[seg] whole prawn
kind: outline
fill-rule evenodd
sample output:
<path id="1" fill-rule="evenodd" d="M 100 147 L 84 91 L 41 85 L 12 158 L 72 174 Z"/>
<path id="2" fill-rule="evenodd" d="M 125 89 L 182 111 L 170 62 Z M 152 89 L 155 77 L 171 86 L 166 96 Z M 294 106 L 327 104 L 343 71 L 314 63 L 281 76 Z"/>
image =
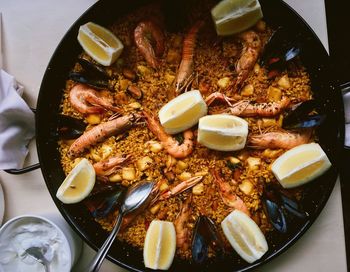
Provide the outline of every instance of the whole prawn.
<path id="1" fill-rule="evenodd" d="M 134 31 L 134 38 L 136 45 L 146 60 L 149 65 L 153 68 L 157 68 L 159 65 L 159 60 L 156 58 L 162 56 L 165 50 L 164 41 L 164 35 L 162 31 L 158 25 L 151 21 L 143 21 L 138 24 Z M 155 43 L 155 49 L 154 49 L 148 37 L 150 35 L 154 39 Z"/>
<path id="2" fill-rule="evenodd" d="M 87 131 L 73 142 L 68 151 L 68 156 L 75 157 L 82 153 L 83 151 L 91 146 L 103 141 L 109 137 L 115 135 L 122 133 L 131 128 L 135 119 L 134 115 L 130 114 L 125 116 L 119 117 L 98 125 Z"/>
<path id="3" fill-rule="evenodd" d="M 253 117 L 257 116 L 262 117 L 271 117 L 275 116 L 279 114 L 290 105 L 290 98 L 285 97 L 280 100 L 281 101 L 275 102 L 259 103 L 255 103 L 248 100 L 243 100 L 233 104 L 224 111 L 237 116 L 244 117 Z"/>
<path id="4" fill-rule="evenodd" d="M 146 119 L 147 126 L 151 131 L 161 142 L 165 150 L 172 156 L 176 158 L 184 158 L 188 156 L 188 155 L 192 153 L 194 144 L 193 140 L 194 136 L 192 131 L 188 130 L 184 132 L 184 140 L 182 144 L 180 144 L 170 135 L 165 132 L 163 128 L 160 124 L 155 118 L 152 114 L 145 111 L 143 111 L 143 115 Z"/>
<path id="5" fill-rule="evenodd" d="M 177 217 L 174 222 L 175 229 L 176 233 L 176 246 L 181 249 L 186 250 L 190 247 L 189 241 L 190 231 L 187 225 L 190 218 L 191 210 L 191 206 L 190 206 L 192 199 L 192 195 L 189 195 L 185 201 L 181 206 L 181 209 Z"/>
<path id="6" fill-rule="evenodd" d="M 246 31 L 240 34 L 239 37 L 242 41 L 243 45 L 243 49 L 240 57 L 236 64 L 237 78 L 235 84 L 235 90 L 238 91 L 242 86 L 244 82 L 247 78 L 250 72 L 253 68 L 258 58 L 262 48 L 262 43 L 258 34 L 251 30 L 250 31 Z"/>
<path id="7" fill-rule="evenodd" d="M 205 100 L 208 106 L 217 100 L 224 102 L 230 106 L 223 112 L 242 117 L 270 117 L 275 116 L 279 114 L 290 105 L 290 99 L 284 96 L 280 101 L 274 102 L 260 103 L 256 103 L 249 100 L 242 100 L 235 103 L 232 103 L 234 100 L 221 93 L 215 92 L 207 97 Z"/>
<path id="8" fill-rule="evenodd" d="M 182 58 L 176 77 L 175 82 L 175 96 L 187 89 L 193 80 L 193 59 L 196 42 L 197 34 L 200 29 L 204 23 L 203 21 L 198 21 L 189 31 L 186 35 L 183 43 Z"/>
<path id="9" fill-rule="evenodd" d="M 250 217 L 250 213 L 247 207 L 243 201 L 235 192 L 234 188 L 230 186 L 230 184 L 224 181 L 221 175 L 218 170 L 216 170 L 212 169 L 211 172 L 217 185 L 218 185 L 220 195 L 222 199 L 225 204 L 226 205 L 230 207 L 241 211 L 245 213 Z"/>
<path id="10" fill-rule="evenodd" d="M 264 149 L 268 148 L 273 149 L 290 149 L 294 147 L 299 145 L 308 143 L 311 137 L 312 130 L 308 129 L 299 132 L 283 131 L 269 132 L 258 135 L 253 135 L 249 136 L 248 141 L 248 146 L 252 148 L 260 149 Z"/>
<path id="11" fill-rule="evenodd" d="M 120 108 L 113 105 L 113 100 L 112 96 L 106 94 L 101 92 L 99 92 L 88 86 L 83 84 L 75 84 L 69 93 L 69 101 L 74 109 L 81 113 L 85 114 L 96 113 L 100 113 L 106 110 L 110 110 L 114 112 L 120 112 Z"/>

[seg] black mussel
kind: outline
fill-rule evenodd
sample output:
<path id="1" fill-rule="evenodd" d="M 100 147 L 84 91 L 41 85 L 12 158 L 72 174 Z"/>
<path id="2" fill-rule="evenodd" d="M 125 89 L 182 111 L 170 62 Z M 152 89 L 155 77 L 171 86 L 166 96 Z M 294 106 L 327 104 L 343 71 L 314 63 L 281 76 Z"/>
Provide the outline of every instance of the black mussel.
<path id="1" fill-rule="evenodd" d="M 301 219 L 305 219 L 309 217 L 309 214 L 301 208 L 297 201 L 293 199 L 276 186 L 270 184 L 265 187 L 263 195 L 263 203 L 264 211 L 274 228 L 278 231 L 285 234 L 288 230 L 288 219 L 292 215 Z"/>
<path id="2" fill-rule="evenodd" d="M 101 79 L 93 77 L 89 77 L 86 73 L 82 72 L 70 72 L 68 77 L 72 80 L 81 83 L 86 84 L 92 87 L 100 89 L 104 89 L 109 87 L 108 80 Z"/>
<path id="3" fill-rule="evenodd" d="M 79 57 L 78 61 L 82 68 L 82 72 L 71 72 L 69 75 L 69 79 L 81 83 L 86 84 L 92 87 L 99 88 L 106 88 L 110 87 L 108 82 L 110 78 L 110 77 L 107 73 L 103 67 L 93 63 Z"/>
<path id="4" fill-rule="evenodd" d="M 110 77 L 107 73 L 103 67 L 86 60 L 87 59 L 79 58 L 78 61 L 81 66 L 83 69 L 84 73 L 88 76 L 92 78 L 98 78 L 101 80 L 107 81 L 111 78 Z"/>
<path id="5" fill-rule="evenodd" d="M 288 62 L 296 58 L 300 54 L 301 50 L 301 44 L 299 35 L 291 30 L 283 27 L 279 27 L 272 35 L 266 44 L 264 50 L 260 59 L 260 65 L 265 66 L 270 70 L 283 70 Z"/>
<path id="6" fill-rule="evenodd" d="M 310 128 L 315 127 L 321 125 L 324 120 L 326 116 L 323 114 L 318 114 L 310 115 L 313 111 L 318 110 L 319 103 L 315 100 L 309 100 L 298 104 L 293 107 L 286 115 L 283 120 L 283 128 L 287 129 L 304 128 Z"/>
<path id="7" fill-rule="evenodd" d="M 200 264 L 204 263 L 208 257 L 208 250 L 210 246 L 213 249 L 218 257 L 222 257 L 224 254 L 224 245 L 223 241 L 212 220 L 205 216 L 200 216 L 197 220 L 194 231 L 192 242 L 192 258 L 195 263 Z"/>
<path id="8" fill-rule="evenodd" d="M 290 129 L 307 128 L 311 128 L 319 126 L 322 124 L 326 117 L 326 115 L 309 115 L 311 116 L 306 116 L 303 120 L 299 120 L 299 121 L 293 123 L 283 122 L 283 128 L 286 129 Z"/>
<path id="9" fill-rule="evenodd" d="M 57 133 L 58 131 L 58 136 L 63 139 L 75 139 L 82 135 L 83 134 L 85 130 L 87 125 L 82 119 L 78 119 L 73 117 L 61 114 L 59 114 L 58 117 L 58 126 Z"/>
<path id="10" fill-rule="evenodd" d="M 91 213 L 94 218 L 102 218 L 107 216 L 111 212 L 117 209 L 119 205 L 120 205 L 126 191 L 124 187 L 117 185 L 118 186 L 105 187 L 101 190 L 92 194 L 85 200 L 85 204 Z"/>
<path id="11" fill-rule="evenodd" d="M 283 194 L 281 194 L 281 198 L 284 208 L 294 215 L 298 217 L 303 219 L 309 217 L 309 214 L 305 211 L 303 211 L 298 203 L 290 198 Z"/>
<path id="12" fill-rule="evenodd" d="M 287 231 L 287 226 L 286 217 L 282 207 L 280 206 L 276 203 L 272 201 L 267 198 L 264 198 L 263 203 L 264 211 L 268 218 L 271 223 L 275 229 L 282 233 L 286 233 Z"/>

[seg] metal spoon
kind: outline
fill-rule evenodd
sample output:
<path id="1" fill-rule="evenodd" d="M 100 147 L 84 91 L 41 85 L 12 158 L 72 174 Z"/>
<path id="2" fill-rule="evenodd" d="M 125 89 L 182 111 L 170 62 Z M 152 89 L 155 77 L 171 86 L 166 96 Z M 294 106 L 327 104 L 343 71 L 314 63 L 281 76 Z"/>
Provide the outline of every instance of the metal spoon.
<path id="1" fill-rule="evenodd" d="M 50 272 L 50 271 L 49 267 L 50 263 L 46 258 L 44 255 L 47 251 L 47 248 L 45 247 L 40 247 L 34 246 L 26 249 L 24 254 L 25 254 L 31 257 L 44 266 L 45 272 Z"/>
<path id="2" fill-rule="evenodd" d="M 141 212 L 145 208 L 147 207 L 151 199 L 150 196 L 154 186 L 154 182 L 143 181 L 131 187 L 127 190 L 123 204 L 119 207 L 119 214 L 117 218 L 116 222 L 110 234 L 91 262 L 86 270 L 87 272 L 98 271 L 108 251 L 114 240 L 117 235 L 120 228 L 123 216 L 137 209 L 137 212 Z"/>

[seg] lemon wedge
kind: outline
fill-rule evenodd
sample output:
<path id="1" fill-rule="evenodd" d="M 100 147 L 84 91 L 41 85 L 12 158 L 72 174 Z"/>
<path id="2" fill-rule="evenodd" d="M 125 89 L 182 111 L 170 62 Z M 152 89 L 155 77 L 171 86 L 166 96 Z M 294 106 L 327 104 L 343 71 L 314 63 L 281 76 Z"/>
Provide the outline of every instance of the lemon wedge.
<path id="1" fill-rule="evenodd" d="M 159 114 L 159 119 L 161 124 L 166 132 L 170 134 L 175 134 L 183 131 L 193 126 L 198 122 L 199 118 L 207 114 L 207 106 L 199 90 L 194 90 L 187 92 L 180 95 L 170 101 L 160 109 Z"/>
<path id="2" fill-rule="evenodd" d="M 259 21 L 263 16 L 260 4 L 258 0 L 223 0 L 214 7 L 211 11 L 212 17 L 215 24 L 216 30 L 218 35 L 231 35 L 245 30 L 251 27 Z"/>
<path id="3" fill-rule="evenodd" d="M 245 145 L 247 137 L 248 131 L 248 123 L 243 119 L 235 116 L 223 114 L 218 114 L 216 115 L 210 115 L 200 118 L 198 128 L 198 142 L 207 147 L 211 149 L 222 151 L 231 151 L 243 149 Z"/>
<path id="4" fill-rule="evenodd" d="M 96 61 L 102 65 L 107 66 L 111 65 L 119 57 L 122 52 L 124 47 L 120 40 L 109 30 L 97 24 L 89 22 L 79 27 L 78 40 L 80 44 L 86 52 L 88 54 Z"/>
<path id="5" fill-rule="evenodd" d="M 280 183 L 284 188 L 291 188 L 296 187 L 311 181 L 321 175 L 331 167 L 331 163 L 323 150 L 319 144 L 315 143 L 306 144 L 300 145 L 289 150 L 282 155 L 276 159 L 271 168 L 273 173 Z"/>
<path id="6" fill-rule="evenodd" d="M 64 203 L 68 204 L 75 203 L 79 202 L 89 195 L 93 188 L 95 183 L 95 171 L 91 163 L 86 159 L 82 159 L 72 170 L 67 176 L 58 189 L 56 195 L 57 198 Z"/>
<path id="7" fill-rule="evenodd" d="M 255 261 L 259 259 L 266 253 L 268 249 L 268 245 L 264 235 L 258 226 L 249 216 L 239 210 L 235 210 L 229 214 L 221 223 L 222 228 L 225 235 L 231 245 L 235 250 L 243 259 L 249 263 L 253 263 Z"/>
<path id="8" fill-rule="evenodd" d="M 171 265 L 173 261 L 175 253 L 176 247 L 176 235 L 175 228 L 172 222 L 157 220 L 153 220 L 150 225 L 147 231 L 145 239 L 143 254 L 145 266 L 149 268 L 154 269 L 167 270 Z"/>

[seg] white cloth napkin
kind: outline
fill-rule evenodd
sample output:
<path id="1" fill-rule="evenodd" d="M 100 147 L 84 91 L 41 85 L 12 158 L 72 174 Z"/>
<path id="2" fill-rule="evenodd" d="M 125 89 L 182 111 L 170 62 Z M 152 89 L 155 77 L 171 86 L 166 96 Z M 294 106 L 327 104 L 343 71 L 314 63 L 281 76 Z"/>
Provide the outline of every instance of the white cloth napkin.
<path id="1" fill-rule="evenodd" d="M 25 158 L 28 152 L 28 144 L 35 134 L 35 125 L 34 114 L 30 109 L 26 103 L 21 97 L 23 93 L 23 87 L 17 84 L 15 78 L 4 71 L 0 69 L 0 169 L 15 169 L 22 168 L 24 163 Z"/>
<path id="2" fill-rule="evenodd" d="M 350 147 L 350 85 L 342 89 L 343 95 L 344 110 L 345 120 L 345 140 L 344 142 L 345 146 Z"/>

